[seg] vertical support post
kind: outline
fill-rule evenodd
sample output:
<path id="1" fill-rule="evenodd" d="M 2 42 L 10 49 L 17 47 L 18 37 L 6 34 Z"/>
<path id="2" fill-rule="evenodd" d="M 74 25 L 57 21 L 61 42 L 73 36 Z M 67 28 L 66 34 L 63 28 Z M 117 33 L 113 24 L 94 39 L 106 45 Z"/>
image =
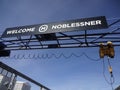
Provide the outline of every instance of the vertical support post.
<path id="1" fill-rule="evenodd" d="M 85 30 L 85 42 L 87 46 L 89 46 L 87 40 L 87 30 Z"/>
<path id="2" fill-rule="evenodd" d="M 42 90 L 42 87 L 40 87 L 40 90 Z"/>
<path id="3" fill-rule="evenodd" d="M 0 73 L 1 75 L 3 73 L 4 69 L 0 68 L 2 69 Z"/>
<path id="4" fill-rule="evenodd" d="M 12 90 L 12 89 L 15 84 L 16 83 L 14 83 L 17 76 L 17 75 L 13 73 L 11 76 L 11 79 L 8 86 L 8 90 Z"/>

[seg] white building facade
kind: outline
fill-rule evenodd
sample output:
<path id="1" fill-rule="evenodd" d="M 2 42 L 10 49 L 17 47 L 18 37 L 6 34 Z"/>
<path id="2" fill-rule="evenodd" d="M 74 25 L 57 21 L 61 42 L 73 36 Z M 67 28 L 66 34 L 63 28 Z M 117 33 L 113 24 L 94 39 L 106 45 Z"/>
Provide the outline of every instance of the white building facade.
<path id="1" fill-rule="evenodd" d="M 14 90 L 31 90 L 31 87 L 29 83 L 27 82 L 25 82 L 17 81 L 15 85 Z"/>

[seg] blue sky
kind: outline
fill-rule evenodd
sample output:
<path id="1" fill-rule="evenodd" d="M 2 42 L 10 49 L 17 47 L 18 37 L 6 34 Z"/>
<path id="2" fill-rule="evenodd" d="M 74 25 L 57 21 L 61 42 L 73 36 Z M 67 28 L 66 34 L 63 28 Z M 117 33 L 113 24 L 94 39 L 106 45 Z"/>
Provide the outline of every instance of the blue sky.
<path id="1" fill-rule="evenodd" d="M 45 23 L 58 21 L 76 19 L 99 16 L 106 16 L 107 19 L 116 18 L 120 18 L 120 1 L 118 0 L 51 0 L 1 0 L 0 3 L 0 30 L 1 34 L 3 33 L 6 28 L 11 27 L 28 25 Z M 74 57 L 74 56 L 67 59 L 63 57 L 57 58 L 53 57 L 49 59 L 45 58 L 37 59 L 34 58 L 30 59 L 14 59 L 16 58 L 11 59 L 1 58 L 1 61 L 7 64 L 37 81 L 50 88 L 53 90 L 106 90 L 111 90 L 111 86 L 107 84 L 103 76 L 103 70 L 102 61 L 92 61 L 83 55 L 84 56 L 78 57 Z M 39 50 L 17 51 L 12 51 L 11 55 L 21 55 L 27 54 L 25 55 L 31 54 L 31 56 L 35 54 L 43 55 L 50 54 L 54 54 L 59 56 L 62 53 L 67 56 L 68 56 L 72 53 L 74 53 L 78 55 L 80 55 L 84 52 L 90 57 L 95 59 L 99 57 L 98 48 L 79 48 L 75 49 L 63 49 Z M 115 49 L 116 53 L 114 60 L 111 61 L 115 78 L 114 88 L 120 85 L 120 73 L 119 68 L 120 64 L 119 59 L 120 48 L 116 47 Z M 32 90 L 39 90 L 36 86 L 32 84 Z M 107 66 L 106 68 L 106 74 L 109 78 L 109 74 L 107 72 Z M 105 60 L 107 59 L 106 57 Z"/>

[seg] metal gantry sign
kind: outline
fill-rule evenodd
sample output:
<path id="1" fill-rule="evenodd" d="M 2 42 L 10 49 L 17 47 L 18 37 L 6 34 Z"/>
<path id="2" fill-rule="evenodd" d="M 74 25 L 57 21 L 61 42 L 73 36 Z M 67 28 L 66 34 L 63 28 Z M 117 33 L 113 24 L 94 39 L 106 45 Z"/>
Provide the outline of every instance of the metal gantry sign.
<path id="1" fill-rule="evenodd" d="M 9 28 L 8 27 L 2 35 L 0 41 L 8 47 L 5 47 L 5 50 L 17 50 L 36 49 L 43 49 L 60 48 L 72 48 L 91 47 L 99 47 L 99 43 L 101 42 L 105 43 L 108 41 L 109 41 L 113 42 L 114 46 L 120 46 L 120 30 L 119 26 L 111 29 L 111 26 L 118 25 L 120 21 L 119 19 L 117 20 L 115 20 L 110 23 L 106 20 L 105 16 L 99 16 L 97 17 L 85 18 L 73 20 L 69 20 L 61 22 L 52 23 L 48 23 L 33 25 L 24 26 Z M 9 38 L 10 37 L 12 38 Z"/>
<path id="2" fill-rule="evenodd" d="M 7 28 L 5 32 L 3 33 L 2 37 L 12 37 L 17 36 L 30 35 L 45 34 L 52 33 L 61 32 L 65 32 L 79 30 L 84 30 L 99 29 L 108 28 L 107 22 L 105 16 L 99 16 L 99 17 L 83 18 L 81 19 L 71 20 L 60 22 L 51 23 L 39 24 L 35 25 L 23 26 L 19 27 Z"/>
<path id="3" fill-rule="evenodd" d="M 105 16 L 99 16 L 97 17 L 85 18 L 73 20 L 69 20 L 61 22 L 52 23 L 48 23 L 33 25 L 24 26 L 9 28 L 8 27 L 2 35 L 0 41 L 7 46 L 4 50 L 17 50 L 36 49 L 42 49 L 61 48 L 73 48 L 90 47 L 97 47 L 101 46 L 98 44 L 101 42 L 105 43 L 108 41 L 109 41 L 113 42 L 114 46 L 120 46 L 120 30 L 119 26 L 111 29 L 111 26 L 118 25 L 120 21 L 119 19 L 117 20 L 115 20 L 109 23 L 106 19 Z M 10 37 L 12 38 L 9 38 Z"/>

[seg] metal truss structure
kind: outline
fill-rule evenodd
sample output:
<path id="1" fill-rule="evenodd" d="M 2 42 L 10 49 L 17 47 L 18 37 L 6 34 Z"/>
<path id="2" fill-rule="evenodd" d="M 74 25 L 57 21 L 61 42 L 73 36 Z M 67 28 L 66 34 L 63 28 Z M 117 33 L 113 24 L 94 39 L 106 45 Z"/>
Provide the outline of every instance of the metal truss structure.
<path id="1" fill-rule="evenodd" d="M 67 32 L 60 32 L 47 34 L 33 35 L 27 36 L 23 36 L 7 38 L 0 38 L 0 42 L 4 43 L 7 47 L 5 47 L 5 50 L 26 50 L 41 49 L 45 49 L 62 48 L 74 48 L 91 47 L 97 47 L 101 46 L 98 44 L 103 43 L 105 43 L 109 41 L 111 41 L 112 42 L 114 46 L 120 46 L 120 19 L 113 19 L 111 20 L 107 20 L 108 22 L 108 27 L 107 29 L 95 30 L 88 30 Z M 0 63 L 0 67 L 8 71 L 9 72 L 14 73 L 14 74 L 24 78 L 32 82 L 41 87 L 41 89 L 42 90 L 42 88 L 45 88 L 45 90 L 50 90 L 50 89 L 35 81 L 21 73 L 10 67 L 6 65 L 1 62 Z"/>
<path id="2" fill-rule="evenodd" d="M 31 82 L 40 87 L 40 90 L 43 90 L 44 89 L 44 90 L 51 90 L 45 86 L 41 84 L 40 83 L 30 78 L 31 78 L 19 72 L 16 70 L 8 66 L 8 65 L 5 64 L 4 63 L 0 62 L 0 74 L 4 74 L 4 76 L 9 77 L 11 78 L 11 80 L 13 79 L 14 81 L 16 77 L 19 76 Z M 8 84 L 10 84 L 13 83 L 13 81 L 9 82 Z M 10 86 L 10 85 L 7 85 Z M 11 89 L 8 89 L 11 90 Z M 8 88 L 10 88 L 8 87 Z M 6 73 L 5 73 L 6 72 Z M 13 78 L 14 78 L 14 79 Z"/>
<path id="3" fill-rule="evenodd" d="M 90 47 L 99 47 L 99 44 L 102 43 L 107 43 L 105 42 L 110 41 L 112 42 L 114 46 L 120 46 L 120 19 L 116 20 L 116 19 L 114 20 L 108 20 L 108 23 L 109 25 L 107 29 L 95 30 L 87 30 L 81 31 L 67 32 L 63 32 L 46 34 L 37 35 L 25 36 L 21 36 L 12 38 L 1 38 L 0 41 L 6 45 L 7 45 L 6 50 L 22 50 L 39 49 L 43 49 L 60 48 L 73 48 Z"/>

